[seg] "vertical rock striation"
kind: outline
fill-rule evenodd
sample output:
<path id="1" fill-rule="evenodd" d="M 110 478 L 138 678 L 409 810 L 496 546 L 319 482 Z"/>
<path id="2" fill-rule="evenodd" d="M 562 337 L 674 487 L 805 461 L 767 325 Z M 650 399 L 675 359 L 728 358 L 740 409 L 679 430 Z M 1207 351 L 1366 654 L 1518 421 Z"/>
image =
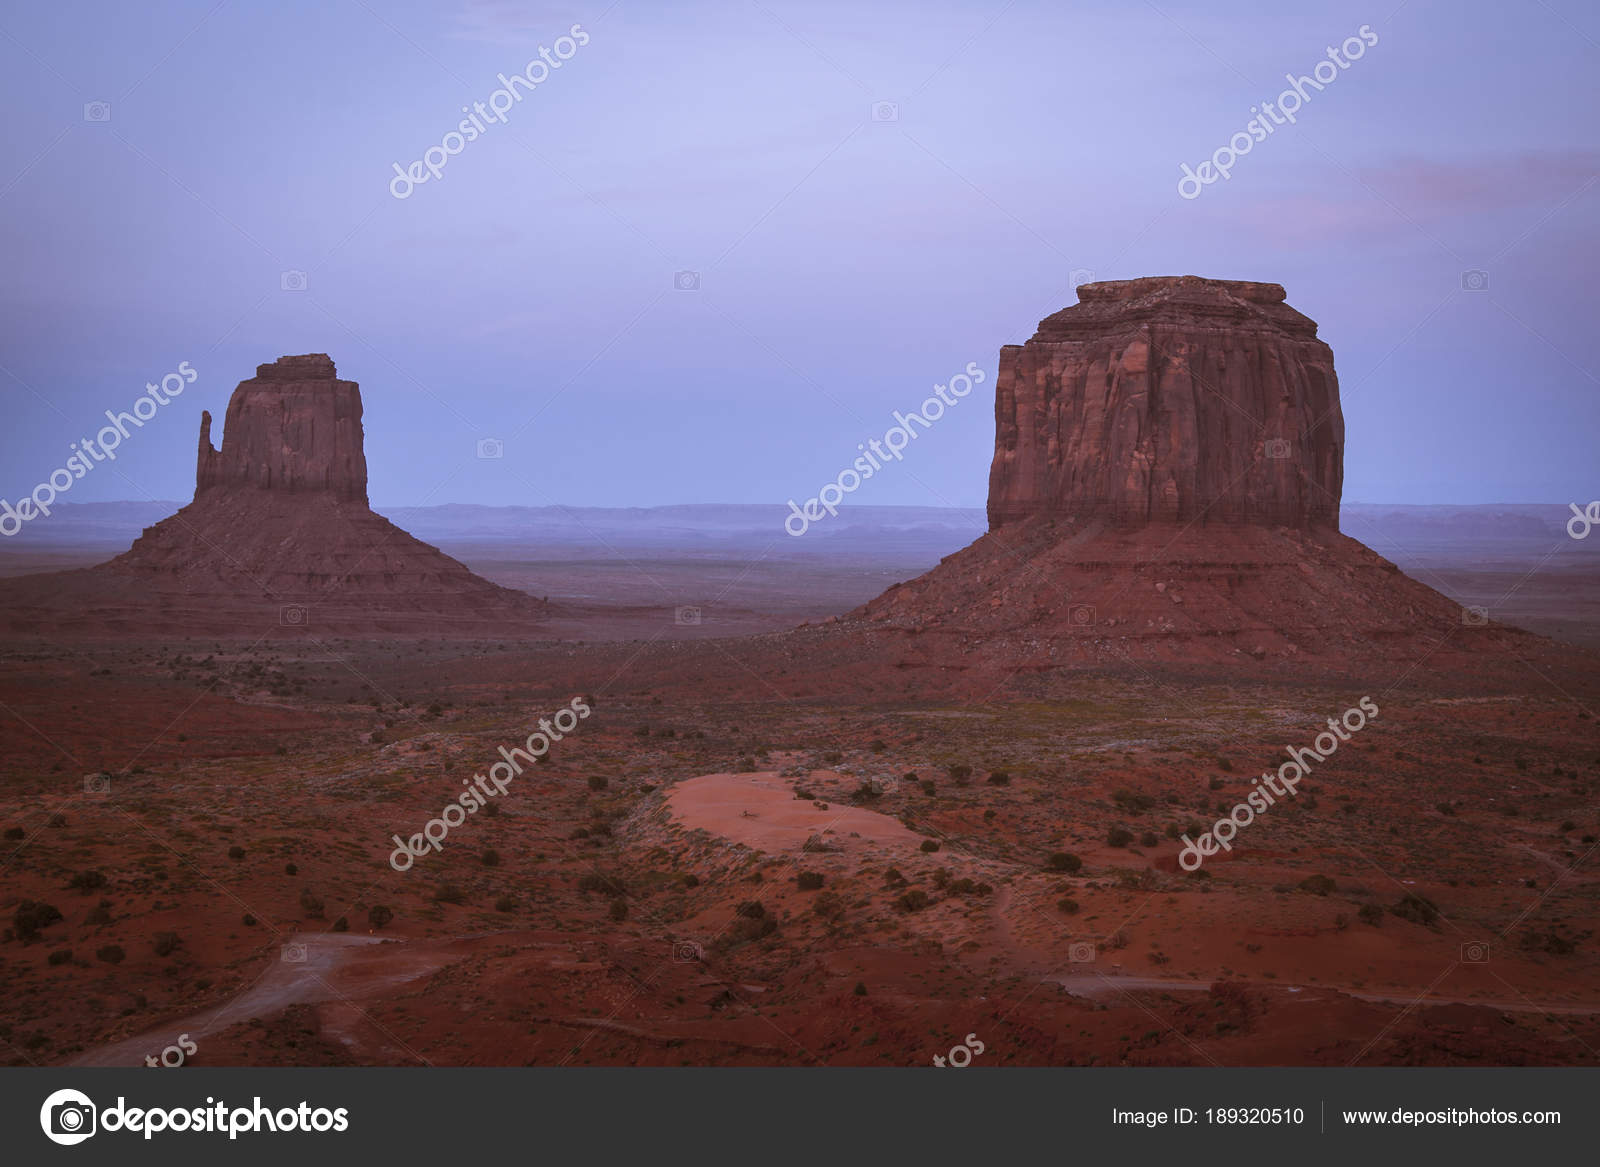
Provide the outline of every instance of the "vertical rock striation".
<path id="1" fill-rule="evenodd" d="M 991 529 L 1037 516 L 1126 527 L 1149 523 L 1190 523 L 1338 529 L 1344 436 L 1332 350 L 1316 336 L 1316 323 L 1287 305 L 1281 285 L 1180 276 L 1093 283 L 1079 287 L 1079 303 L 1044 319 L 1029 342 L 1002 348 L 996 387 L 996 443 L 987 508 Z"/>
<path id="2" fill-rule="evenodd" d="M 223 445 L 220 452 L 211 445 L 211 414 L 202 413 L 196 480 L 196 498 L 207 491 L 242 487 L 276 491 L 328 493 L 340 501 L 367 503 L 367 473 L 363 447 L 362 406 L 357 383 L 338 379 L 334 363 L 325 353 L 280 357 L 275 363 L 259 365 L 255 377 L 239 383 L 226 410 Z"/>

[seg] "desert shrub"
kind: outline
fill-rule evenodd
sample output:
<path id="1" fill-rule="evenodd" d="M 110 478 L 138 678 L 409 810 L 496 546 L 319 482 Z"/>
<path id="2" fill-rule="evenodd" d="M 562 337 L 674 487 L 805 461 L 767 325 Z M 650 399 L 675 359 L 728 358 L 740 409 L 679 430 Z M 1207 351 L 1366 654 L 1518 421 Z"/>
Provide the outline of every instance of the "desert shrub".
<path id="1" fill-rule="evenodd" d="M 302 909 L 310 918 L 319 919 L 323 917 L 324 909 L 323 901 L 309 889 L 304 889 L 301 894 L 299 902 Z"/>
<path id="2" fill-rule="evenodd" d="M 608 909 L 608 914 L 611 920 L 619 922 L 626 920 L 628 913 L 628 905 L 626 900 L 620 897 L 611 900 Z"/>
<path id="3" fill-rule="evenodd" d="M 898 910 L 909 913 L 919 911 L 927 907 L 931 901 L 927 893 L 921 889 L 914 888 L 898 896 L 894 903 Z"/>
<path id="4" fill-rule="evenodd" d="M 51 815 L 48 821 L 48 826 L 55 829 L 64 828 L 68 822 L 67 816 L 63 813 L 56 813 Z"/>
<path id="5" fill-rule="evenodd" d="M 949 776 L 959 787 L 964 787 L 969 783 L 972 773 L 971 765 L 956 763 L 945 767 Z"/>
<path id="6" fill-rule="evenodd" d="M 884 872 L 884 880 L 887 885 L 892 888 L 903 887 L 909 882 L 905 876 L 896 868 L 891 866 Z"/>
<path id="7" fill-rule="evenodd" d="M 938 840 L 932 839 L 924 839 L 920 845 L 920 850 L 925 853 L 936 853 L 941 849 L 941 845 Z"/>
<path id="8" fill-rule="evenodd" d="M 1554 931 L 1541 932 L 1530 930 L 1520 936 L 1519 945 L 1523 950 L 1542 951 L 1552 955 L 1564 956 L 1573 954 L 1578 948 L 1575 940 L 1562 936 Z"/>
<path id="9" fill-rule="evenodd" d="M 104 887 L 107 882 L 106 876 L 100 871 L 93 869 L 77 872 L 69 882 L 69 887 L 82 891 L 86 894 L 90 891 Z"/>
<path id="10" fill-rule="evenodd" d="M 747 773 L 754 772 L 757 768 L 755 758 L 748 756 L 740 758 L 736 765 L 736 773 Z"/>
<path id="11" fill-rule="evenodd" d="M 1125 813 L 1132 815 L 1141 814 L 1155 805 L 1155 798 L 1149 795 L 1138 793 L 1126 788 L 1119 788 L 1112 793 L 1112 800 L 1117 807 Z"/>
<path id="12" fill-rule="evenodd" d="M 887 748 L 886 743 L 880 739 L 874 739 L 870 744 L 869 748 L 874 753 L 883 753 Z"/>
<path id="13" fill-rule="evenodd" d="M 737 916 L 753 919 L 762 919 L 766 914 L 764 907 L 759 901 L 743 901 L 736 908 Z"/>
<path id="14" fill-rule="evenodd" d="M 802 871 L 796 877 L 797 886 L 799 890 L 817 890 L 823 886 L 824 878 L 820 872 Z"/>
<path id="15" fill-rule="evenodd" d="M 5 830 L 4 834 L 5 840 L 19 840 L 24 838 L 26 834 L 25 828 L 20 827 L 12 827 Z"/>
<path id="16" fill-rule="evenodd" d="M 823 891 L 812 901 L 812 912 L 818 916 L 827 919 L 835 919 L 844 914 L 846 907 L 843 898 L 833 891 Z"/>
<path id="17" fill-rule="evenodd" d="M 835 750 L 822 753 L 822 760 L 828 764 L 836 764 L 843 760 L 843 753 Z"/>
<path id="18" fill-rule="evenodd" d="M 1107 844 L 1114 848 L 1123 848 L 1133 841 L 1134 837 L 1131 831 L 1123 827 L 1118 826 L 1110 829 L 1107 836 Z"/>
<path id="19" fill-rule="evenodd" d="M 69 962 L 72 956 L 72 951 L 69 947 L 52 951 L 48 954 L 47 963 L 52 966 L 60 965 Z"/>
<path id="20" fill-rule="evenodd" d="M 101 926 L 108 925 L 111 921 L 111 905 L 109 900 L 101 899 L 95 908 L 86 915 L 84 923 L 89 926 Z"/>
<path id="21" fill-rule="evenodd" d="M 1375 926 L 1380 925 L 1383 913 L 1382 907 L 1374 903 L 1365 903 L 1359 909 L 1357 915 L 1359 920 L 1363 923 Z"/>
<path id="22" fill-rule="evenodd" d="M 483 851 L 480 857 L 481 864 L 487 867 L 499 866 L 501 858 L 498 852 L 492 848 L 488 848 Z"/>
<path id="23" fill-rule="evenodd" d="M 987 778 L 987 782 L 992 785 L 1002 786 L 1009 785 L 1011 778 L 1007 771 L 1000 770 L 992 772 Z"/>
<path id="24" fill-rule="evenodd" d="M 1058 910 L 1065 914 L 1075 914 L 1081 909 L 1077 900 L 1067 897 L 1058 901 L 1057 906 Z"/>
<path id="25" fill-rule="evenodd" d="M 393 920 L 393 911 L 385 905 L 374 905 L 368 912 L 368 922 L 374 930 L 380 930 Z"/>
<path id="26" fill-rule="evenodd" d="M 600 775 L 590 775 L 587 780 L 588 788 L 592 791 L 599 792 L 607 789 L 609 785 L 609 781 L 607 777 Z"/>
<path id="27" fill-rule="evenodd" d="M 881 797 L 881 790 L 876 788 L 872 783 L 863 780 L 849 797 L 853 800 L 858 802 Z"/>
<path id="28" fill-rule="evenodd" d="M 44 928 L 63 919 L 62 913 L 53 905 L 39 901 L 23 900 L 17 906 L 13 915 L 13 924 L 17 936 L 24 941 L 31 940 Z"/>
<path id="29" fill-rule="evenodd" d="M 285 863 L 284 872 L 286 875 L 293 876 L 298 873 L 298 868 L 296 864 L 292 862 Z"/>
<path id="30" fill-rule="evenodd" d="M 182 942 L 180 938 L 175 932 L 163 931 L 155 934 L 153 938 L 153 947 L 157 957 L 166 957 L 181 947 Z"/>
<path id="31" fill-rule="evenodd" d="M 506 913 L 513 912 L 517 906 L 517 902 L 514 897 L 507 895 L 500 895 L 495 902 L 494 907 L 497 912 Z"/>
<path id="32" fill-rule="evenodd" d="M 925 779 L 920 782 L 920 787 L 923 793 L 927 796 L 936 796 L 936 783 L 931 779 Z"/>
<path id="33" fill-rule="evenodd" d="M 596 892 L 611 897 L 620 896 L 626 893 L 626 885 L 620 878 L 599 872 L 590 872 L 581 877 L 578 883 L 579 890 L 583 892 Z"/>
<path id="34" fill-rule="evenodd" d="M 1082 859 L 1075 854 L 1067 852 L 1052 852 L 1048 858 L 1046 865 L 1050 870 L 1070 873 L 1074 873 L 1082 868 Z"/>
<path id="35" fill-rule="evenodd" d="M 1208 789 L 1212 791 L 1217 791 L 1222 789 L 1225 784 L 1223 779 L 1216 777 L 1211 777 L 1208 782 Z"/>
<path id="36" fill-rule="evenodd" d="M 699 877 L 693 873 L 685 873 L 681 878 L 681 882 L 685 888 L 693 888 L 698 886 L 700 882 Z"/>
<path id="37" fill-rule="evenodd" d="M 227 854 L 230 859 L 236 861 L 244 859 L 246 854 L 245 850 L 242 846 L 234 845 L 228 848 Z"/>
<path id="38" fill-rule="evenodd" d="M 97 948 L 96 955 L 101 962 L 113 964 L 119 964 L 126 957 L 122 946 L 113 944 Z"/>
<path id="39" fill-rule="evenodd" d="M 867 988 L 863 982 L 858 981 L 854 987 L 853 994 L 857 996 L 867 996 L 868 992 Z"/>
<path id="40" fill-rule="evenodd" d="M 1569 833 L 1577 829 L 1577 825 L 1575 821 L 1569 819 L 1563 821 L 1560 825 L 1560 832 L 1564 834 Z"/>
<path id="41" fill-rule="evenodd" d="M 339 933 L 347 932 L 349 928 L 348 918 L 341 916 L 335 920 L 332 926 L 332 931 Z"/>
<path id="42" fill-rule="evenodd" d="M 1140 837 L 1140 845 L 1144 847 L 1156 847 L 1159 843 L 1159 838 L 1154 832 L 1146 831 Z"/>
<path id="43" fill-rule="evenodd" d="M 1437 906 L 1430 900 L 1414 893 L 1409 893 L 1389 909 L 1390 913 L 1402 919 L 1423 925 L 1432 925 L 1437 919 L 1439 914 Z"/>
<path id="44" fill-rule="evenodd" d="M 1436 808 L 1441 815 L 1452 816 L 1456 815 L 1456 810 L 1452 804 L 1446 801 L 1443 801 L 1436 804 Z"/>
<path id="45" fill-rule="evenodd" d="M 1332 878 L 1321 874 L 1317 874 L 1308 877 L 1300 882 L 1298 886 L 1302 890 L 1321 896 L 1325 896 L 1337 890 L 1337 884 Z"/>
<path id="46" fill-rule="evenodd" d="M 433 898 L 435 902 L 456 905 L 460 904 L 465 901 L 466 895 L 465 890 L 452 883 L 446 883 L 441 885 L 435 890 Z"/>
<path id="47" fill-rule="evenodd" d="M 722 943 L 726 946 L 743 943 L 763 938 L 777 931 L 778 924 L 776 919 L 768 915 L 755 918 L 742 916 L 736 919 L 724 933 Z"/>

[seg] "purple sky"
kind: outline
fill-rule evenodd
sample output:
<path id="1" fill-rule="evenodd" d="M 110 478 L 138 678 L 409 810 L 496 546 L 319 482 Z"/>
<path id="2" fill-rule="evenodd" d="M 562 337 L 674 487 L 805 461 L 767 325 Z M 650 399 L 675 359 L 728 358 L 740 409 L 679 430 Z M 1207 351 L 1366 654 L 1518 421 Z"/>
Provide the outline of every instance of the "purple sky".
<path id="1" fill-rule="evenodd" d="M 280 354 L 325 351 L 363 388 L 372 497 L 377 506 L 456 502 L 613 505 L 804 500 L 939 382 L 974 361 L 992 377 L 852 499 L 871 504 L 983 505 L 993 437 L 992 376 L 999 345 L 1026 340 L 1041 317 L 1073 300 L 1071 281 L 1185 273 L 1281 282 L 1336 352 L 1347 424 L 1346 498 L 1398 502 L 1586 501 L 1600 494 L 1594 446 L 1600 427 L 1595 318 L 1599 9 L 1589 2 L 1226 3 L 835 2 L 543 4 L 461 0 L 174 0 L 158 5 L 59 1 L 0 13 L 0 94 L 5 102 L 0 198 L 5 264 L 0 495 L 13 500 L 64 464 L 72 443 L 186 360 L 200 379 L 65 496 L 72 501 L 191 497 L 199 409 L 220 415 L 234 384 Z M 1197 167 L 1285 87 L 1367 24 L 1379 41 L 1194 201 L 1178 197 L 1181 162 Z M 390 196 L 394 162 L 413 162 L 575 22 L 590 40 L 405 200 Z M 483 438 L 504 440 L 503 460 L 475 456 Z M 1487 289 L 1463 289 L 1466 270 L 1488 272 Z M 698 290 L 675 288 L 677 271 L 699 272 Z"/>

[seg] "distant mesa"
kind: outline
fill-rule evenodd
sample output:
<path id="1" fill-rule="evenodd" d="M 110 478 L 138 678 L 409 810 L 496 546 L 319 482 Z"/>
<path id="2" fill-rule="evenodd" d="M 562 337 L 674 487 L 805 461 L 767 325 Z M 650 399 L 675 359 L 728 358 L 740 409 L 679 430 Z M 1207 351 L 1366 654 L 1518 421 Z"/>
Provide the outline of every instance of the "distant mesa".
<path id="1" fill-rule="evenodd" d="M 142 533 L 127 552 L 95 568 L 15 579 L 0 584 L 0 625 L 18 634 L 64 632 L 175 635 L 362 634 L 514 636 L 531 634 L 549 614 L 546 603 L 488 581 L 369 509 L 361 398 L 357 383 L 338 379 L 334 363 L 325 353 L 281 357 L 238 385 L 229 401 L 220 451 L 212 444 L 210 413 L 201 414 L 194 501 Z"/>

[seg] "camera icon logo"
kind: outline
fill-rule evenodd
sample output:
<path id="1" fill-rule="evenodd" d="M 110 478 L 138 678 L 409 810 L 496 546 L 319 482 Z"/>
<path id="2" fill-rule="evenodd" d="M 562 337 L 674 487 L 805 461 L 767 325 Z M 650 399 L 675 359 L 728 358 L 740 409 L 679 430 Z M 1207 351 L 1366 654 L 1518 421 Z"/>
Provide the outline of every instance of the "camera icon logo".
<path id="1" fill-rule="evenodd" d="M 874 102 L 871 108 L 872 120 L 876 122 L 897 122 L 899 118 L 899 107 L 897 103 L 885 101 Z"/>
<path id="2" fill-rule="evenodd" d="M 85 794 L 103 795 L 109 793 L 111 781 L 109 775 L 104 773 L 85 775 L 83 782 Z"/>
<path id="3" fill-rule="evenodd" d="M 899 779 L 892 776 L 870 779 L 869 786 L 876 793 L 882 795 L 886 794 L 891 795 L 896 794 L 899 790 Z"/>
<path id="4" fill-rule="evenodd" d="M 701 286 L 701 277 L 699 272 L 688 270 L 682 270 L 674 273 L 674 289 L 682 291 L 699 290 Z"/>
<path id="5" fill-rule="evenodd" d="M 40 1120 L 43 1131 L 51 1141 L 60 1145 L 76 1145 L 94 1135 L 97 1129 L 97 1107 L 84 1093 L 70 1089 L 61 1089 L 50 1094 L 41 1107 Z"/>
<path id="6" fill-rule="evenodd" d="M 1479 627 L 1486 626 L 1489 622 L 1488 608 L 1481 606 L 1462 607 L 1461 614 L 1462 625 L 1469 627 Z"/>
<path id="7" fill-rule="evenodd" d="M 703 949 L 699 943 L 692 941 L 676 941 L 673 947 L 673 961 L 680 963 L 700 963 L 703 959 Z"/>
<path id="8" fill-rule="evenodd" d="M 285 963 L 305 963 L 307 959 L 307 949 L 304 943 L 292 942 L 282 946 L 280 954 L 281 961 Z"/>
<path id="9" fill-rule="evenodd" d="M 307 623 L 308 609 L 301 605 L 292 604 L 280 606 L 280 626 L 302 626 Z"/>
<path id="10" fill-rule="evenodd" d="M 1461 963 L 1488 963 L 1490 955 L 1490 945 L 1486 942 L 1469 942 L 1461 944 Z"/>
<path id="11" fill-rule="evenodd" d="M 478 459 L 483 460 L 503 459 L 505 450 L 504 440 L 496 438 L 484 438 L 479 440 L 476 445 L 476 455 Z"/>
<path id="12" fill-rule="evenodd" d="M 1475 269 L 1464 271 L 1461 276 L 1461 287 L 1467 291 L 1484 291 L 1489 289 L 1489 275 L 1486 271 Z"/>
<path id="13" fill-rule="evenodd" d="M 1096 273 L 1089 269 L 1072 269 L 1069 273 L 1069 285 L 1074 289 L 1082 285 L 1095 282 Z"/>
<path id="14" fill-rule="evenodd" d="M 83 121 L 90 123 L 102 123 L 109 122 L 112 117 L 112 109 L 110 103 L 101 101 L 95 101 L 84 104 L 83 109 Z"/>
<path id="15" fill-rule="evenodd" d="M 1090 942 L 1075 942 L 1069 946 L 1068 953 L 1069 962 L 1078 964 L 1093 963 L 1096 959 L 1096 947 Z"/>
<path id="16" fill-rule="evenodd" d="M 681 626 L 699 626 L 702 622 L 701 608 L 690 606 L 681 606 L 676 608 L 675 615 L 675 623 Z"/>
<path id="17" fill-rule="evenodd" d="M 304 271 L 296 270 L 288 270 L 281 273 L 280 284 L 281 290 L 289 292 L 304 292 L 307 287 L 307 276 Z"/>
<path id="18" fill-rule="evenodd" d="M 1267 439 L 1264 445 L 1264 453 L 1266 458 L 1273 460 L 1288 460 L 1292 455 L 1292 446 L 1288 440 L 1280 438 Z"/>
<path id="19" fill-rule="evenodd" d="M 1097 613 L 1094 605 L 1078 604 L 1069 607 L 1069 621 L 1072 627 L 1079 629 L 1089 628 L 1095 624 Z"/>

